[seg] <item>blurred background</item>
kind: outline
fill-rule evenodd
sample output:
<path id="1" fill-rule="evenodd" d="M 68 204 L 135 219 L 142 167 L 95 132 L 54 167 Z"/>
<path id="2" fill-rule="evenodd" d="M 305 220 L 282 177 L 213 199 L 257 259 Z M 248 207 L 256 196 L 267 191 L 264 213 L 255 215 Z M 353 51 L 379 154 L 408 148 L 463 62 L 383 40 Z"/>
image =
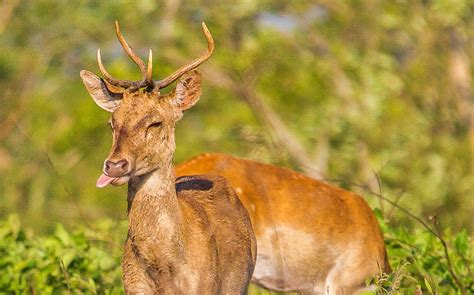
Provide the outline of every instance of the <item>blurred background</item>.
<path id="1" fill-rule="evenodd" d="M 368 201 L 379 219 L 394 273 L 373 279 L 380 294 L 464 294 L 474 293 L 473 224 L 474 206 L 474 133 L 472 67 L 474 2 L 465 0 L 399 1 L 294 1 L 268 0 L 200 1 L 194 0 L 36 1 L 0 0 L 0 291 L 8 293 L 55 294 L 122 294 L 120 259 L 126 231 L 126 186 L 96 189 L 95 183 L 111 144 L 111 133 L 106 123 L 110 114 L 97 107 L 83 86 L 79 73 L 83 68 L 97 73 L 96 52 L 101 47 L 103 62 L 114 77 L 134 80 L 140 78 L 139 70 L 123 52 L 115 36 L 114 21 L 118 20 L 126 38 L 142 58 L 153 48 L 154 78 L 159 80 L 206 50 L 206 42 L 199 25 L 204 20 L 215 38 L 216 49 L 211 59 L 202 66 L 204 90 L 200 102 L 186 113 L 177 126 L 177 163 L 204 152 L 221 152 L 294 169 L 360 194 Z M 250 294 L 268 294 L 252 286 Z"/>
<path id="2" fill-rule="evenodd" d="M 95 105 L 83 86 L 79 73 L 83 68 L 97 73 L 96 52 L 100 47 L 104 63 L 113 76 L 125 79 L 140 79 L 139 69 L 127 58 L 115 37 L 114 20 L 120 21 L 123 34 L 138 54 L 145 58 L 150 47 L 154 53 L 154 77 L 160 79 L 206 50 L 206 42 L 199 25 L 204 20 L 215 38 L 216 49 L 212 58 L 202 66 L 204 90 L 200 102 L 186 114 L 177 126 L 177 163 L 204 152 L 220 152 L 295 169 L 363 195 L 373 208 L 377 208 L 387 222 L 395 226 L 412 227 L 414 220 L 373 194 L 382 195 L 424 219 L 435 215 L 444 226 L 456 232 L 465 229 L 472 234 L 474 184 L 473 173 L 473 143 L 474 139 L 472 73 L 472 2 L 460 0 L 416 1 L 259 1 L 245 0 L 229 1 L 129 0 L 105 1 L 30 1 L 8 0 L 0 3 L 0 219 L 17 212 L 23 224 L 37 232 L 49 232 L 58 221 L 68 227 L 105 218 L 126 219 L 126 187 L 96 189 L 95 183 L 111 144 L 111 134 L 107 124 L 109 114 Z"/>

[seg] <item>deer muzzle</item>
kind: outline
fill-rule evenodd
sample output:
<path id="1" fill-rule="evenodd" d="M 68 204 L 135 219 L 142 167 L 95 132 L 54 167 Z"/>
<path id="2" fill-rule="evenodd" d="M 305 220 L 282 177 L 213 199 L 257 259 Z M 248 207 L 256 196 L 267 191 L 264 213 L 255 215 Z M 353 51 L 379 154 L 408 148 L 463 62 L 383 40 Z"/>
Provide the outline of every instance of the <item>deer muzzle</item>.
<path id="1" fill-rule="evenodd" d="M 117 185 L 121 185 L 127 183 L 130 178 L 131 168 L 130 162 L 126 159 L 120 159 L 122 160 L 114 161 L 110 160 L 106 160 L 104 164 L 103 172 L 96 182 L 96 187 L 102 188 L 110 184 Z"/>
<path id="2" fill-rule="evenodd" d="M 130 172 L 129 170 L 130 166 L 129 161 L 125 159 L 121 159 L 120 161 L 114 162 L 110 160 L 107 160 L 104 165 L 104 171 L 108 176 L 113 177 L 120 177 L 125 175 L 129 173 Z"/>

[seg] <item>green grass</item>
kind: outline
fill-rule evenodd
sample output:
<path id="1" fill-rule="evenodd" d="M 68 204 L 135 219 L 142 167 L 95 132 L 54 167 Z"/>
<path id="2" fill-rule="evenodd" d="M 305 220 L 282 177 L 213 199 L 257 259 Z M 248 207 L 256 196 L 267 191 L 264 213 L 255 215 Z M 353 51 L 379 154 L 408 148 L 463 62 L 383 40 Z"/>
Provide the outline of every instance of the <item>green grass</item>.
<path id="1" fill-rule="evenodd" d="M 36 236 L 30 231 L 23 228 L 17 216 L 13 215 L 0 222 L 0 293 L 17 294 L 33 293 L 40 294 L 123 294 L 120 263 L 122 250 L 122 243 L 126 234 L 127 222 L 117 222 L 106 220 L 87 226 L 79 226 L 69 231 L 59 224 L 51 235 Z M 430 231 L 421 229 L 411 233 L 401 228 L 395 229 L 382 223 L 388 252 L 394 272 L 388 276 L 384 274 L 370 280 L 377 285 L 377 294 L 412 294 L 419 288 L 425 294 L 463 294 L 448 269 L 446 257 L 442 244 Z M 443 237 L 447 244 L 453 271 L 467 293 L 471 295 L 474 291 L 472 271 L 473 266 L 472 239 L 465 230 L 454 234 L 445 229 Z M 279 294 L 267 291 L 251 285 L 249 294 Z"/>

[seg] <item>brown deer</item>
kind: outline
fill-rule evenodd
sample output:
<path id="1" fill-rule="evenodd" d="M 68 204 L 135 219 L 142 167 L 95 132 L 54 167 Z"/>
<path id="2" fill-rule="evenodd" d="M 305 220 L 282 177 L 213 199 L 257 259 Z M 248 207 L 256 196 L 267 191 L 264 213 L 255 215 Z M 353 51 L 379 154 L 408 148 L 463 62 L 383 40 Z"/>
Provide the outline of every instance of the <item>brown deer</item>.
<path id="1" fill-rule="evenodd" d="M 391 272 L 381 232 L 373 212 L 360 196 L 314 179 L 291 170 L 257 162 L 237 158 L 223 154 L 204 154 L 177 166 L 175 171 L 178 176 L 187 174 L 206 173 L 214 173 L 225 177 L 235 189 L 240 199 L 249 212 L 257 239 L 257 261 L 252 281 L 264 287 L 279 291 L 298 291 L 304 294 L 351 294 L 364 289 L 366 280 L 372 276 L 383 272 Z"/>
<path id="2" fill-rule="evenodd" d="M 208 175 L 185 176 L 175 179 L 172 161 L 175 150 L 175 123 L 182 118 L 184 112 L 197 102 L 201 94 L 201 74 L 194 69 L 208 59 L 212 53 L 214 46 L 212 36 L 203 22 L 202 27 L 208 43 L 208 51 L 200 57 L 179 69 L 163 80 L 152 81 L 152 54 L 150 50 L 147 66 L 132 50 L 123 37 L 116 21 L 116 34 L 127 55 L 139 66 L 143 80 L 133 81 L 115 79 L 104 69 L 99 49 L 97 58 L 104 80 L 89 71 L 81 71 L 81 78 L 94 101 L 102 108 L 112 113 L 110 124 L 114 136 L 111 151 L 103 166 L 103 173 L 97 181 L 97 187 L 103 187 L 111 183 L 117 185 L 128 183 L 128 207 L 129 229 L 122 262 L 124 287 L 127 294 L 245 294 L 255 265 L 256 243 L 248 213 L 231 187 L 223 177 Z M 160 90 L 176 80 L 177 84 L 173 91 L 165 95 L 160 94 Z"/>

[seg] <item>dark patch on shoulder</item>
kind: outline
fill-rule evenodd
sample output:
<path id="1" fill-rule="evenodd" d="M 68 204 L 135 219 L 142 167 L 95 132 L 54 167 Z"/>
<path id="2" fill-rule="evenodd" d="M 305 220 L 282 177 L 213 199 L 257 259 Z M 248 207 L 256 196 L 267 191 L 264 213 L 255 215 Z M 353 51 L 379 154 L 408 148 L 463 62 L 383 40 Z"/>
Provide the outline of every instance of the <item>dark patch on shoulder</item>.
<path id="1" fill-rule="evenodd" d="M 179 192 L 185 190 L 193 190 L 206 191 L 210 190 L 213 186 L 213 182 L 207 179 L 203 178 L 199 176 L 183 176 L 178 178 L 177 178 L 175 182 L 175 186 L 176 192 Z"/>

